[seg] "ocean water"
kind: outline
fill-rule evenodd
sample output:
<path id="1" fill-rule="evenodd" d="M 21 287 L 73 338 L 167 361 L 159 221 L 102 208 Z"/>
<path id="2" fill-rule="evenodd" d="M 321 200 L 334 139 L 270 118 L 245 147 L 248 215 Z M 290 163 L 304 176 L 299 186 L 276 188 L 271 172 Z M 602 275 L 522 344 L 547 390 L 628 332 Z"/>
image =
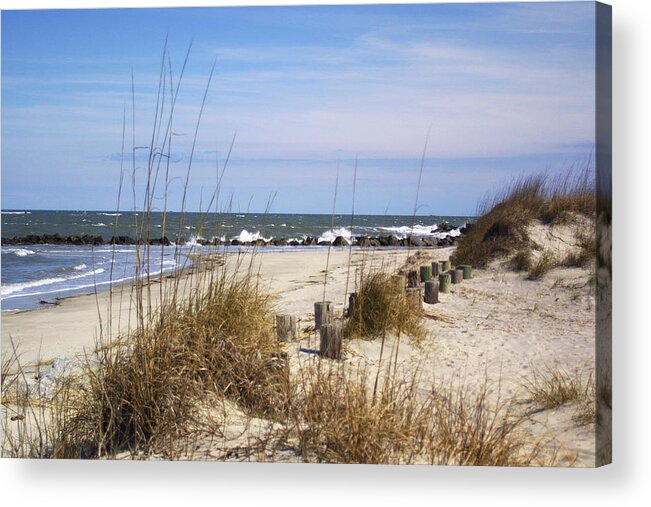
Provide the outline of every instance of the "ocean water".
<path id="1" fill-rule="evenodd" d="M 138 272 L 144 276 L 173 271 L 190 263 L 188 255 L 191 251 L 200 252 L 203 248 L 194 243 L 199 238 L 208 239 L 219 238 L 225 241 L 236 239 L 243 242 L 261 239 L 285 238 L 301 241 L 308 236 L 331 242 L 339 235 L 347 239 L 361 235 L 371 236 L 390 235 L 402 238 L 408 235 L 439 237 L 458 234 L 455 230 L 442 233 L 436 225 L 445 222 L 459 228 L 473 217 L 421 216 L 417 217 L 360 215 L 352 218 L 345 215 L 235 214 L 167 213 L 165 217 L 160 213 L 153 213 L 149 216 L 127 212 L 7 210 L 2 212 L 1 237 L 6 238 L 59 233 L 63 237 L 82 234 L 102 235 L 105 240 L 110 240 L 111 236 L 125 235 L 134 238 L 147 236 L 144 231 L 149 230 L 150 237 L 184 238 L 189 244 L 182 246 L 151 246 L 149 263 L 142 259 Z M 110 285 L 132 280 L 137 272 L 135 246 L 117 245 L 85 246 L 63 245 L 3 245 L 1 251 L 1 311 L 22 310 L 36 308 L 42 305 L 41 301 L 54 302 L 59 298 L 109 289 Z M 321 247 L 282 247 L 265 247 L 264 251 Z M 244 249 L 248 247 L 228 246 L 229 250 Z"/>

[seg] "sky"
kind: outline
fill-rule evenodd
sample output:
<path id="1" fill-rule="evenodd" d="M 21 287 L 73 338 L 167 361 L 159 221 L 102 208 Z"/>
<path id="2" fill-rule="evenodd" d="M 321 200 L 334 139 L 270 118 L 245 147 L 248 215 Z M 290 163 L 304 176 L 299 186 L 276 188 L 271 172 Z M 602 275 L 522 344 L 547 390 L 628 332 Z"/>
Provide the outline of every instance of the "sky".
<path id="1" fill-rule="evenodd" d="M 142 208 L 152 144 L 171 156 L 154 158 L 159 174 L 153 193 L 153 208 L 196 211 L 209 205 L 232 142 L 232 152 L 220 182 L 218 209 L 244 212 L 331 213 L 334 204 L 337 213 L 452 215 L 473 215 L 481 198 L 519 176 L 544 172 L 560 173 L 589 159 L 595 148 L 595 17 L 593 2 L 466 4 L 2 11 L 2 209 L 73 209 L 106 210 Z M 165 132 L 170 108 L 169 68 L 176 89 L 170 147 L 162 134 L 152 143 L 158 109 L 164 116 L 160 130 Z M 158 93 L 163 52 L 165 58 L 165 94 Z M 188 62 L 179 82 L 186 53 Z"/>

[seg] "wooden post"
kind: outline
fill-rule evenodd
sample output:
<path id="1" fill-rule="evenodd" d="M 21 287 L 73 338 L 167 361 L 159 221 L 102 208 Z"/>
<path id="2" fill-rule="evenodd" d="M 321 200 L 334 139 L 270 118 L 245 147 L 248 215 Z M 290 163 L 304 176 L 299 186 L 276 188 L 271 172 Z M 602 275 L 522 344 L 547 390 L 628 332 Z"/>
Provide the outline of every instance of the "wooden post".
<path id="1" fill-rule="evenodd" d="M 443 260 L 442 272 L 449 271 L 451 268 L 451 263 L 449 260 L 445 260 L 444 262 Z"/>
<path id="2" fill-rule="evenodd" d="M 424 283 L 431 279 L 432 275 L 432 270 L 431 265 L 420 266 L 420 280 L 423 284 Z"/>
<path id="3" fill-rule="evenodd" d="M 449 272 L 451 276 L 451 280 L 453 284 L 459 284 L 462 282 L 463 278 L 463 270 L 459 269 L 451 269 Z"/>
<path id="4" fill-rule="evenodd" d="M 463 272 L 463 278 L 466 279 L 471 279 L 472 277 L 472 266 L 470 265 L 459 265 L 455 267 L 457 268 L 455 269 L 461 269 Z"/>
<path id="5" fill-rule="evenodd" d="M 419 276 L 417 271 L 413 270 L 408 272 L 408 287 L 411 288 L 415 288 L 419 286 L 419 279 L 418 281 Z"/>
<path id="6" fill-rule="evenodd" d="M 351 317 L 355 311 L 357 300 L 357 293 L 351 293 L 349 296 L 349 303 L 347 315 L 349 317 Z"/>
<path id="7" fill-rule="evenodd" d="M 425 283 L 425 291 L 424 302 L 430 304 L 434 304 L 438 303 L 439 283 L 438 281 L 430 280 Z"/>
<path id="8" fill-rule="evenodd" d="M 448 293 L 450 292 L 451 284 L 451 275 L 448 273 L 443 273 L 439 275 L 439 291 L 442 293 Z"/>
<path id="9" fill-rule="evenodd" d="M 280 315 L 276 315 L 276 333 L 279 339 L 283 341 L 291 341 L 298 337 L 298 331 L 297 320 L 295 316 L 283 314 L 278 314 Z"/>
<path id="10" fill-rule="evenodd" d="M 334 320 L 334 304 L 330 301 L 323 301 L 314 303 L 315 325 L 316 330 L 320 329 L 322 325 L 328 324 Z"/>
<path id="11" fill-rule="evenodd" d="M 341 355 L 342 337 L 343 335 L 341 322 L 334 322 L 329 324 L 323 324 L 320 328 L 320 356 L 333 359 L 340 359 Z"/>
<path id="12" fill-rule="evenodd" d="M 431 264 L 432 273 L 432 278 L 434 278 L 438 277 L 439 273 L 439 262 L 437 261 L 433 261 Z"/>
<path id="13" fill-rule="evenodd" d="M 406 288 L 406 286 L 407 280 L 405 276 L 401 275 L 392 275 L 391 279 L 396 285 L 399 291 L 404 292 Z"/>
<path id="14" fill-rule="evenodd" d="M 408 288 L 406 294 L 408 303 L 415 308 L 422 311 L 423 296 L 422 295 L 422 289 L 418 288 Z"/>

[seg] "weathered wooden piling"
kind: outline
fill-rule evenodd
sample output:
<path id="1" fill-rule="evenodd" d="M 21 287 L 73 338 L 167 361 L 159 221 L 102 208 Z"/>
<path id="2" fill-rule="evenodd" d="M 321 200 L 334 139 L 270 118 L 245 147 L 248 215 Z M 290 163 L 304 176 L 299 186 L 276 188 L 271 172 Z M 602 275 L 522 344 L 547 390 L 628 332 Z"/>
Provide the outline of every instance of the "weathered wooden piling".
<path id="1" fill-rule="evenodd" d="M 430 280 L 425 283 L 425 289 L 424 302 L 428 304 L 434 304 L 438 303 L 439 283 L 438 281 Z"/>
<path id="2" fill-rule="evenodd" d="M 453 284 L 460 284 L 463 280 L 463 270 L 459 269 L 452 269 L 448 271 L 451 276 L 451 280 Z"/>
<path id="3" fill-rule="evenodd" d="M 444 293 L 449 293 L 451 289 L 451 275 L 448 273 L 443 273 L 439 275 L 439 292 Z"/>
<path id="4" fill-rule="evenodd" d="M 399 290 L 403 292 L 405 291 L 407 283 L 407 279 L 405 276 L 401 275 L 392 275 L 391 279 L 398 289 Z"/>
<path id="5" fill-rule="evenodd" d="M 418 310 L 422 310 L 423 298 L 422 289 L 418 288 L 408 288 L 406 292 L 407 300 L 410 305 Z"/>
<path id="6" fill-rule="evenodd" d="M 463 272 L 463 276 L 464 280 L 471 279 L 472 277 L 472 266 L 470 265 L 459 265 L 455 267 L 457 268 L 455 269 L 461 269 Z"/>
<path id="7" fill-rule="evenodd" d="M 349 302 L 347 314 L 348 317 L 351 317 L 355 311 L 357 302 L 357 293 L 351 293 L 349 296 Z"/>
<path id="8" fill-rule="evenodd" d="M 343 328 L 340 321 L 336 321 L 328 324 L 324 324 L 319 328 L 320 336 L 320 356 L 332 359 L 340 359 L 341 355 Z"/>
<path id="9" fill-rule="evenodd" d="M 322 325 L 328 324 L 334 320 L 334 304 L 330 301 L 322 301 L 314 303 L 315 327 L 318 331 Z"/>
<path id="10" fill-rule="evenodd" d="M 449 271 L 451 268 L 451 262 L 448 260 L 444 260 L 446 261 L 441 261 L 443 262 L 442 271 L 443 272 Z"/>
<path id="11" fill-rule="evenodd" d="M 421 284 L 426 282 L 432 278 L 432 269 L 431 265 L 426 265 L 424 266 L 420 266 L 420 280 Z"/>
<path id="12" fill-rule="evenodd" d="M 434 278 L 438 277 L 439 273 L 439 262 L 437 261 L 433 261 L 431 264 L 432 273 L 432 278 Z"/>
<path id="13" fill-rule="evenodd" d="M 275 317 L 276 325 L 276 333 L 278 338 L 283 341 L 292 341 L 298 337 L 298 328 L 296 316 L 284 314 L 280 314 Z"/>
<path id="14" fill-rule="evenodd" d="M 411 288 L 415 288 L 419 286 L 419 273 L 414 270 L 410 270 L 408 274 L 408 287 Z"/>

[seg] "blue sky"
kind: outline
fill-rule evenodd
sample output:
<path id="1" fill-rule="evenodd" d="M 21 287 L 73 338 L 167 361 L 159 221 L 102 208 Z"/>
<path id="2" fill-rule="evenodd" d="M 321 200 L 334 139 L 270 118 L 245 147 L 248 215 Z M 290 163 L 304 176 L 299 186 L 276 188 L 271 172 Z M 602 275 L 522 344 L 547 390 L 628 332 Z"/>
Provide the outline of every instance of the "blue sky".
<path id="1" fill-rule="evenodd" d="M 127 111 L 127 156 L 132 145 L 131 70 L 135 81 L 136 146 L 150 145 L 156 106 L 161 55 L 167 35 L 173 78 L 177 80 L 188 44 L 194 42 L 175 108 L 168 207 L 179 210 L 196 120 L 211 66 L 216 65 L 198 135 L 185 206 L 194 211 L 206 203 L 215 186 L 216 160 L 222 161 L 236 132 L 232 159 L 221 183 L 222 208 L 231 196 L 234 210 L 262 212 L 274 192 L 273 212 L 330 212 L 338 170 L 337 211 L 351 211 L 354 160 L 358 159 L 356 213 L 412 214 L 414 207 L 421 154 L 428 141 L 418 205 L 418 214 L 473 215 L 479 198 L 516 176 L 544 171 L 559 172 L 590 155 L 594 148 L 594 3 L 392 5 L 376 6 L 2 11 L 2 209 L 116 209 L 119 182 L 123 110 Z M 141 207 L 148 158 L 141 149 L 136 160 L 136 204 Z M 120 208 L 133 208 L 130 157 Z M 162 209 L 164 192 L 159 183 L 153 207 Z"/>

